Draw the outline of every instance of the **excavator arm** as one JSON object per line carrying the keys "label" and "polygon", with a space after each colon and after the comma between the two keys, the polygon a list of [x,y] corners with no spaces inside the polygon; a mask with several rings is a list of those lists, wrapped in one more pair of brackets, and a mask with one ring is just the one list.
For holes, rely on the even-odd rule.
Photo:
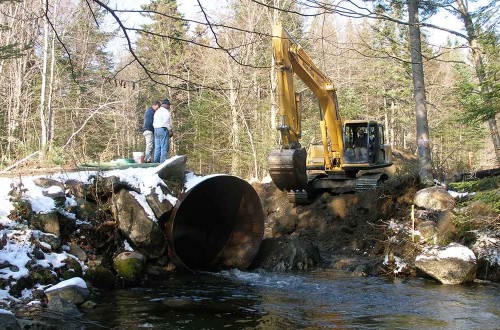
{"label": "excavator arm", "polygon": [[305,164],[306,154],[305,149],[301,148],[300,140],[301,136],[301,117],[299,97],[296,92],[293,79],[295,75],[304,82],[317,98],[321,107],[322,117],[319,124],[322,137],[324,164],[324,171],[330,171],[341,168],[343,161],[341,156],[343,147],[342,130],[342,120],[338,110],[338,103],[335,89],[332,81],[316,66],[308,55],[283,27],[279,22],[273,29],[273,46],[274,56],[278,72],[278,93],[281,121],[278,128],[281,136],[280,149],[272,151],[269,160],[269,171],[274,182],[281,190],[300,190],[305,188],[307,184],[306,168]]}

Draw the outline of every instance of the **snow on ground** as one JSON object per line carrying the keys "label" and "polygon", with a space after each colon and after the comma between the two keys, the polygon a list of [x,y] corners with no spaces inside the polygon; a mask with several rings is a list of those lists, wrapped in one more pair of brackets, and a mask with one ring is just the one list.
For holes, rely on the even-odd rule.
{"label": "snow on ground", "polygon": [[[63,182],[70,180],[79,181],[88,184],[92,183],[92,177],[96,175],[97,171],[80,171],[76,172],[59,173],[42,176],[29,176],[13,178],[6,178],[0,177],[0,240],[4,239],[6,243],[0,251],[0,265],[10,265],[0,269],[0,281],[9,279],[18,279],[29,275],[28,264],[31,260],[30,256],[33,252],[34,247],[32,241],[39,236],[40,231],[29,229],[27,225],[9,219],[9,215],[15,209],[10,193],[14,188],[22,192],[23,196],[31,202],[34,212],[41,213],[49,212],[56,207],[52,198],[45,196],[44,193],[57,193],[61,191],[60,187],[53,186],[46,189],[38,186],[34,182],[35,178],[45,177]],[[154,218],[151,208],[146,204],[144,195],[149,194],[152,188],[156,189],[159,185],[164,185],[163,181],[156,173],[160,167],[166,166],[174,158],[172,158],[158,167],[146,168],[132,168],[99,172],[99,175],[106,177],[115,176],[139,190],[141,194],[134,193],[135,197],[144,207],[148,214]],[[62,253],[44,253],[45,258],[37,261],[38,265],[52,269],[64,266],[66,258],[75,258],[63,250]],[[4,301],[8,305],[10,301],[19,301],[9,294],[10,286],[0,289],[0,301]],[[77,225],[89,223],[76,218],[76,215],[64,210],[59,210],[69,218],[75,219]],[[160,200],[167,199],[174,205],[177,200],[174,196],[161,193]],[[69,195],[66,199],[66,206],[75,205],[76,203],[73,197]],[[21,297],[29,299],[31,295],[31,290],[24,290]],[[162,192],[158,188],[156,192]]]}

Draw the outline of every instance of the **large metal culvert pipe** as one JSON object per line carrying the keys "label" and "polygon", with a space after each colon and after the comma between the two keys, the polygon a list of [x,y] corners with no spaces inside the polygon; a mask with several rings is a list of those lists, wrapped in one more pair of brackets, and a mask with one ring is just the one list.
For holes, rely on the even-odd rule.
{"label": "large metal culvert pipe", "polygon": [[166,225],[170,257],[177,266],[189,270],[214,270],[234,268],[244,269],[248,267],[256,255],[263,237],[264,227],[264,214],[260,200],[256,192],[249,183],[237,177],[226,175],[211,175],[205,177],[199,182],[180,196]]}

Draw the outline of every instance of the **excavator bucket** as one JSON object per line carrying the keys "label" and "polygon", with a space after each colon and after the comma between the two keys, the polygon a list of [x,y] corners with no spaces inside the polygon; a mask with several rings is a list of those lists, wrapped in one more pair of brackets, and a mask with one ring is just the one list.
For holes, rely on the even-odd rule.
{"label": "excavator bucket", "polygon": [[307,155],[305,148],[300,148],[298,149],[276,149],[271,151],[268,161],[269,165],[269,173],[273,181],[278,188],[283,191],[293,191],[307,189],[306,159]]}

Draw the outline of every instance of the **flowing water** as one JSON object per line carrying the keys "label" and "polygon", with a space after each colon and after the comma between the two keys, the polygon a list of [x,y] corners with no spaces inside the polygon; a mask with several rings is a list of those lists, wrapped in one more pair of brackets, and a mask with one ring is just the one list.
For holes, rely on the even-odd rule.
{"label": "flowing water", "polygon": [[185,275],[177,274],[162,281],[136,288],[117,290],[102,295],[95,308],[86,311],[86,318],[95,322],[90,328],[109,328],[124,329],[147,328],[176,329],[303,329],[500,329],[500,285],[488,283],[474,283],[469,285],[449,286],[422,279],[390,280],[383,278],[354,277],[340,273],[323,271],[295,274],[280,274],[264,272],[243,272],[235,270],[195,275]]}

